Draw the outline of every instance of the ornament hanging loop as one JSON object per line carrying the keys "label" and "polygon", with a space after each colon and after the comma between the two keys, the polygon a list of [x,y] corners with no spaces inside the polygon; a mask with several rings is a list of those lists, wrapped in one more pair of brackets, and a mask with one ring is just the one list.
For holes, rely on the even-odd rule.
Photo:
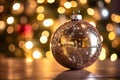
{"label": "ornament hanging loop", "polygon": [[70,18],[73,22],[74,21],[82,20],[82,15],[80,15],[80,11],[79,9],[77,15],[73,10],[73,15],[70,16]]}

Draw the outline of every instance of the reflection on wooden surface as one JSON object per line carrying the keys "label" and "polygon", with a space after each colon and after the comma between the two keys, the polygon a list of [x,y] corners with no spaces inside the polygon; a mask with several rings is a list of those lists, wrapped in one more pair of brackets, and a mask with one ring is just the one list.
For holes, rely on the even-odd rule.
{"label": "reflection on wooden surface", "polygon": [[24,59],[12,59],[4,58],[0,58],[0,80],[37,80],[35,79],[40,80],[117,80],[117,79],[119,80],[120,74],[120,62],[119,60],[115,62],[110,62],[110,60],[101,61],[98,61],[91,66],[83,70],[70,70],[59,65],[56,61],[52,61],[46,58],[39,60],[34,60],[30,62],[28,62]]}

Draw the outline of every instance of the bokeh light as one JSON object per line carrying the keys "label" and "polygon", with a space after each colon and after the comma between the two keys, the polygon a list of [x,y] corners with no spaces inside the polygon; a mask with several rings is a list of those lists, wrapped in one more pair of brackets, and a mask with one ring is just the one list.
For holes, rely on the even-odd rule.
{"label": "bokeh light", "polygon": [[109,40],[114,40],[116,36],[117,35],[113,32],[110,32],[108,35]]}
{"label": "bokeh light", "polygon": [[38,6],[36,10],[38,12],[36,13],[40,13],[44,12],[44,7],[42,6]]}
{"label": "bokeh light", "polygon": [[114,53],[110,56],[110,60],[114,62],[115,61],[117,60],[117,55],[118,54]]}
{"label": "bokeh light", "polygon": [[48,3],[54,3],[56,1],[54,0],[47,0]]}
{"label": "bokeh light", "polygon": [[15,45],[14,44],[10,44],[8,48],[10,52],[11,50],[11,52],[15,51]]}
{"label": "bokeh light", "polygon": [[59,11],[57,12],[61,14],[65,13],[65,8],[63,7],[58,7],[57,11]]}
{"label": "bokeh light", "polygon": [[13,26],[9,26],[7,29],[7,33],[10,34],[12,34],[14,30]]}
{"label": "bokeh light", "polygon": [[46,36],[41,36],[40,38],[40,42],[43,44],[47,43],[48,39]]}
{"label": "bokeh light", "polygon": [[37,20],[41,21],[44,20],[45,17],[44,14],[40,13],[42,14],[38,14],[37,16]]}
{"label": "bokeh light", "polygon": [[37,0],[37,3],[44,3],[44,0]]}
{"label": "bokeh light", "polygon": [[4,21],[0,21],[0,31],[4,30],[6,26],[6,23]]}
{"label": "bokeh light", "polygon": [[107,55],[106,54],[106,50],[103,46],[102,49],[102,50],[99,57],[100,60],[105,60]]}
{"label": "bokeh light", "polygon": [[40,51],[36,50],[34,51],[33,51],[32,55],[34,59],[38,59],[42,58],[42,53]]}
{"label": "bokeh light", "polygon": [[87,12],[89,15],[94,15],[94,9],[90,8],[89,9],[88,7]]}
{"label": "bokeh light", "polygon": [[41,35],[44,36],[48,37],[50,33],[47,31],[43,31]]}
{"label": "bokeh light", "polygon": [[70,2],[72,5],[72,7],[77,7],[77,2],[75,1],[70,1]]}
{"label": "bokeh light", "polygon": [[20,8],[20,3],[14,3],[13,6],[13,10],[19,10]]}
{"label": "bokeh light", "polygon": [[69,2],[65,2],[64,5],[65,8],[70,9],[72,6],[73,5]]}
{"label": "bokeh light", "polygon": [[7,18],[7,23],[9,24],[13,24],[14,22],[14,17],[11,16]]}
{"label": "bokeh light", "polygon": [[87,2],[87,0],[79,0],[81,4],[86,4]]}
{"label": "bokeh light", "polygon": [[54,23],[53,19],[46,19],[43,21],[43,25],[46,27],[52,26]]}
{"label": "bokeh light", "polygon": [[4,6],[2,5],[0,5],[0,13],[4,11]]}
{"label": "bokeh light", "polygon": [[27,41],[25,44],[26,49],[32,49],[33,47],[33,42],[31,41]]}

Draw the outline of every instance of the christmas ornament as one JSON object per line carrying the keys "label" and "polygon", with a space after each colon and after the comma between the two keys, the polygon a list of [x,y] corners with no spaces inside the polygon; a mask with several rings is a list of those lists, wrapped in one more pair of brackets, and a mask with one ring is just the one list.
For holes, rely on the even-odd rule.
{"label": "christmas ornament", "polygon": [[82,20],[82,16],[78,14],[73,14],[71,17],[71,21],[65,23],[58,28],[53,35],[51,41],[51,50],[54,57],[57,61],[59,63],[65,67],[73,69],[81,69],[91,65],[91,64],[95,62],[99,55],[101,51],[102,43],[100,35],[97,29],[87,22]]}

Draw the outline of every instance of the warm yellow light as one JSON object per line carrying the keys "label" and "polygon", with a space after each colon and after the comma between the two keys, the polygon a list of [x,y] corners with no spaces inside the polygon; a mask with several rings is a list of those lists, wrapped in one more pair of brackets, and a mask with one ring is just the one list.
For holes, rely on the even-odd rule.
{"label": "warm yellow light", "polygon": [[99,57],[100,60],[105,60],[106,58],[106,49],[103,47]]}
{"label": "warm yellow light", "polygon": [[7,33],[9,34],[13,33],[14,29],[13,26],[9,26],[7,29]]}
{"label": "warm yellow light", "polygon": [[43,21],[43,25],[46,27],[52,26],[54,23],[53,19],[46,19]]}
{"label": "warm yellow light", "polygon": [[44,14],[38,14],[37,16],[37,20],[42,21],[44,18],[45,17]]}
{"label": "warm yellow light", "polygon": [[25,41],[19,41],[18,45],[19,45],[20,48],[24,48],[23,47],[25,43]]}
{"label": "warm yellow light", "polygon": [[2,5],[0,5],[0,13],[4,11],[4,6]]}
{"label": "warm yellow light", "polygon": [[108,23],[106,26],[107,31],[113,31],[113,29],[114,29],[112,24]]}
{"label": "warm yellow light", "polygon": [[14,23],[14,17],[11,16],[7,18],[7,23],[10,24]]}
{"label": "warm yellow light", "polygon": [[111,42],[113,43],[111,44],[113,48],[117,47],[119,44],[119,39],[115,39]]}
{"label": "warm yellow light", "polygon": [[15,45],[14,44],[10,44],[8,48],[10,52],[11,50],[11,52],[15,51]]}
{"label": "warm yellow light", "polygon": [[79,0],[81,4],[86,4],[87,2],[87,0]]}
{"label": "warm yellow light", "polygon": [[117,35],[113,32],[110,32],[108,35],[109,40],[114,40],[116,36]]}
{"label": "warm yellow light", "polygon": [[4,21],[0,21],[0,31],[5,29],[6,25]]}
{"label": "warm yellow light", "polygon": [[44,44],[47,43],[48,40],[46,36],[41,36],[40,38],[40,42]]}
{"label": "warm yellow light", "polygon": [[111,17],[112,21],[117,22],[115,23],[120,23],[120,16],[115,14],[112,14]]}
{"label": "warm yellow light", "polygon": [[42,58],[42,53],[40,51],[36,50],[35,50],[32,55],[34,59],[38,59]]}
{"label": "warm yellow light", "polygon": [[74,1],[69,2],[72,4],[72,7],[77,7],[77,3],[78,2]]}
{"label": "warm yellow light", "polygon": [[65,2],[64,5],[65,8],[70,9],[72,6],[73,5],[69,2]]}
{"label": "warm yellow light", "polygon": [[112,0],[104,0],[105,2],[109,4],[111,1]]}
{"label": "warm yellow light", "polygon": [[43,3],[45,1],[43,0],[37,0],[37,3]]}
{"label": "warm yellow light", "polygon": [[94,15],[94,9],[90,8],[89,9],[88,7],[87,12],[89,15]]}
{"label": "warm yellow light", "polygon": [[65,8],[64,7],[60,7],[57,9],[58,13],[63,14],[61,13],[65,13]]}
{"label": "warm yellow light", "polygon": [[13,10],[19,10],[20,8],[20,3],[14,3],[13,6]]}
{"label": "warm yellow light", "polygon": [[44,12],[44,7],[42,6],[40,6],[36,9],[37,13],[41,13]]}
{"label": "warm yellow light", "polygon": [[95,27],[96,27],[96,26],[95,22],[88,22]]}
{"label": "warm yellow light", "polygon": [[117,59],[117,54],[115,53],[113,53],[110,58],[111,61],[116,61]]}
{"label": "warm yellow light", "polygon": [[28,49],[32,49],[33,45],[32,41],[28,41],[25,43],[25,47]]}
{"label": "warm yellow light", "polygon": [[42,34],[42,36],[44,36],[48,37],[49,36],[49,32],[47,31],[43,31]]}
{"label": "warm yellow light", "polygon": [[54,3],[56,1],[54,0],[47,0],[48,3]]}
{"label": "warm yellow light", "polygon": [[30,57],[27,57],[26,60],[26,62],[32,62],[34,60]]}

